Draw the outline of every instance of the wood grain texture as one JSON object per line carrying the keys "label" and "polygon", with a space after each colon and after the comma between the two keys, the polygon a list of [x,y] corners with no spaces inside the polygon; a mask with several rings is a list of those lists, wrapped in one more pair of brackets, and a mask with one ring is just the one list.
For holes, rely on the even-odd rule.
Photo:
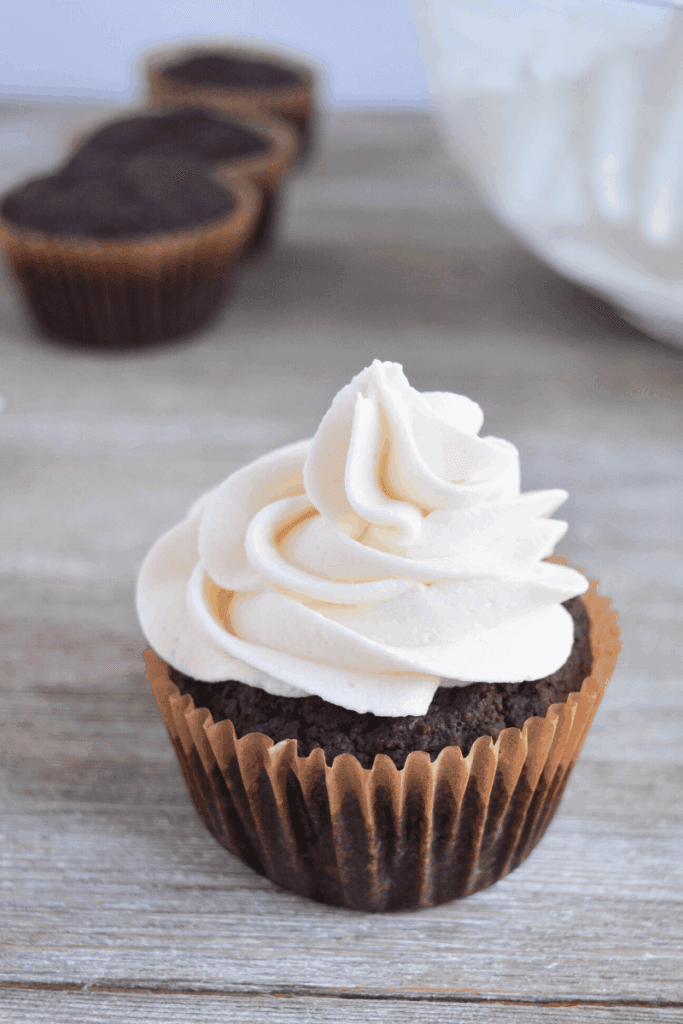
{"label": "wood grain texture", "polygon": [[[38,338],[8,278],[0,278],[0,390],[7,402],[0,419],[0,887],[0,982],[146,990],[150,992],[0,989],[0,1021],[266,1019],[270,1020],[655,1021],[683,1020],[683,695],[681,663],[683,353],[639,335],[612,312],[545,268],[492,219],[447,160],[426,114],[341,114],[324,122],[317,161],[290,182],[278,248],[243,276],[233,302],[216,325],[186,343],[132,356],[79,354]],[[560,551],[598,580],[620,612],[623,653],[552,827],[526,863],[496,886],[459,903],[411,914],[364,915],[312,904],[275,888],[222,850],[205,830],[192,808],[143,672],[141,637],[133,611],[134,577],[150,542],[181,518],[196,496],[260,453],[312,434],[335,392],[375,357],[401,361],[413,386],[462,392],[482,403],[488,433],[511,439],[521,450],[524,489],[564,486],[571,495],[560,514],[570,525]],[[0,106],[0,129],[24,133],[30,142],[9,152],[0,180],[6,183],[48,165],[85,114],[80,104]]]}
{"label": "wood grain texture", "polygon": [[401,1001],[391,998],[381,999],[251,996],[205,994],[201,995],[86,991],[0,991],[0,1024],[111,1024],[117,1022],[128,1024],[166,1024],[170,1020],[182,1020],[184,1024],[252,1024],[263,1021],[273,1024],[298,1024],[302,1021],[315,1021],[323,1024],[416,1024],[531,1024],[681,1024],[681,1008],[589,1005],[516,1005],[459,1001],[453,1003]]}

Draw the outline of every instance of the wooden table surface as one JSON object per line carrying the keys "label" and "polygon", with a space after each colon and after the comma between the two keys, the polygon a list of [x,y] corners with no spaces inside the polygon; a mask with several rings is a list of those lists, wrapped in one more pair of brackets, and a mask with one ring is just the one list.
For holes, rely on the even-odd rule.
{"label": "wooden table surface", "polygon": [[[317,157],[287,188],[277,248],[241,276],[232,304],[210,329],[186,342],[135,355],[76,353],[38,338],[7,276],[0,280],[0,391],[7,401],[0,420],[2,922],[0,926],[0,1021],[5,1022],[365,1022],[683,1022],[683,680],[681,644],[683,458],[681,452],[683,352],[647,338],[538,262],[492,219],[446,157],[426,113],[343,112],[321,118]],[[459,902],[422,912],[368,915],[317,905],[280,890],[225,852],[206,832],[192,805],[142,669],[144,644],[133,609],[134,580],[143,555],[157,535],[181,519],[194,498],[260,453],[312,434],[336,391],[375,357],[400,361],[414,387],[462,392],[483,405],[487,432],[512,440],[521,450],[524,489],[564,486],[571,494],[561,513],[571,526],[558,550],[598,581],[619,609],[623,654],[555,819],[530,860],[494,887]],[[68,136],[95,108],[30,100],[0,106],[1,187],[56,162]]]}

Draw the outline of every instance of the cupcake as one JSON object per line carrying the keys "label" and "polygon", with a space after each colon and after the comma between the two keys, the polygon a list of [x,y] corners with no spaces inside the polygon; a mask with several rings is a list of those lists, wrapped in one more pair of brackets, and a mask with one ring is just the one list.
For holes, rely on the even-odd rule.
{"label": "cupcake", "polygon": [[312,72],[309,68],[270,52],[264,52],[237,44],[221,47],[205,45],[168,49],[149,58],[147,69],[151,107],[182,106],[199,104],[230,113],[262,113],[288,121],[298,132],[300,158],[305,160],[310,148],[312,104]]}
{"label": "cupcake", "polygon": [[237,180],[229,190],[198,163],[181,157],[141,156],[113,162],[104,155],[90,154],[50,175],[24,183],[5,196],[0,205],[0,241],[8,264],[26,298],[39,327],[50,336],[77,343],[104,347],[129,347],[180,337],[202,326],[217,312],[229,289],[231,272],[253,231],[260,210],[259,197],[247,181]]}
{"label": "cupcake", "polygon": [[149,679],[197,809],[210,830],[227,849],[281,886],[326,903],[372,912],[430,906],[475,892],[511,871],[529,854],[550,821],[618,655],[616,616],[581,573],[550,557],[567,524],[549,518],[568,495],[560,489],[520,494],[519,456],[512,443],[478,435],[484,418],[478,404],[461,395],[413,390],[398,364],[375,361],[339,392],[313,438],[286,446],[242,468],[195,503],[186,519],[155,543],[142,565],[137,588],[138,617],[151,649],[146,656]]}
{"label": "cupcake", "polygon": [[297,151],[296,133],[287,124],[263,117],[234,114],[229,116],[200,108],[185,108],[153,113],[147,112],[113,120],[79,136],[75,141],[77,152],[71,163],[77,165],[98,155],[115,162],[140,156],[182,157],[192,159],[214,172],[216,179],[227,184],[243,180],[250,182],[262,195],[262,211],[245,251],[252,255],[261,253],[268,248],[272,235],[279,189],[294,165]]}

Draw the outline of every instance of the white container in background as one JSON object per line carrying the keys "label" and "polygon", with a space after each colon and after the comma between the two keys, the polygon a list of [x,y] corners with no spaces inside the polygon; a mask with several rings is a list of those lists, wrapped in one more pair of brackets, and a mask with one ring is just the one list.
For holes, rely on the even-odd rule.
{"label": "white container in background", "polygon": [[611,301],[626,318],[647,332],[683,347],[683,5],[649,0],[411,0],[437,114],[452,155],[467,172],[490,209],[535,252],[559,272]]}

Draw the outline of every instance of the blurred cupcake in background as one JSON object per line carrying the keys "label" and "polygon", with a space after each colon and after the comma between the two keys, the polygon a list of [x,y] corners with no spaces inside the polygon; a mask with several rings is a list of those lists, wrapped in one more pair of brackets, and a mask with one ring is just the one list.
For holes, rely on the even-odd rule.
{"label": "blurred cupcake in background", "polygon": [[311,66],[272,50],[259,49],[252,42],[230,41],[222,46],[215,40],[180,46],[167,44],[147,54],[146,61],[151,107],[156,108],[174,106],[201,105],[230,114],[261,114],[286,120],[294,126],[298,134],[300,159],[304,161],[310,152],[313,111],[314,76]]}
{"label": "blurred cupcake in background", "polygon": [[199,162],[175,155],[139,155],[114,162],[94,152],[47,175],[21,184],[4,196],[0,205],[0,243],[7,263],[41,330],[53,338],[94,347],[131,348],[184,336],[205,324],[218,312],[229,291],[232,272],[254,231],[262,200],[248,180],[238,179],[228,187]]}
{"label": "blurred cupcake in background", "polygon": [[205,109],[188,107],[151,113],[147,111],[138,112],[81,130],[73,142],[76,152],[72,165],[92,168],[100,162],[156,156],[188,158],[212,171],[216,180],[230,184],[243,180],[252,184],[262,194],[261,212],[252,236],[246,244],[244,255],[256,256],[266,252],[272,240],[276,218],[279,190],[295,163],[297,150],[297,139],[294,130],[285,122],[244,114],[226,115]]}

